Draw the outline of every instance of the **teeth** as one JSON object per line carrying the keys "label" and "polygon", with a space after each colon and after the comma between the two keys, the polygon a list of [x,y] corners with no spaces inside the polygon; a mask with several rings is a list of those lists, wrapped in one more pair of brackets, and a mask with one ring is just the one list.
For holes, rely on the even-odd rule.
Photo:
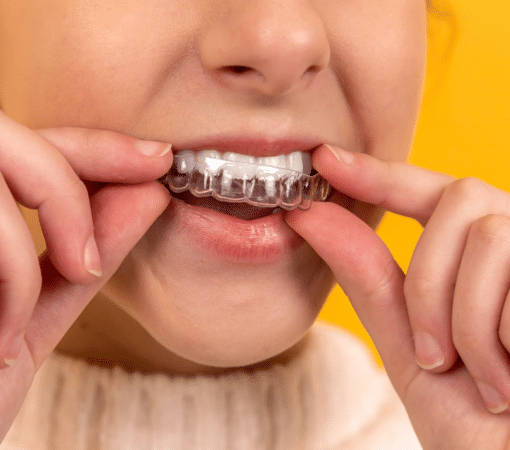
{"label": "teeth", "polygon": [[217,175],[224,162],[221,158],[221,154],[214,150],[204,150],[196,154],[196,163],[200,172],[200,173],[204,174],[208,173],[208,175],[213,176]]}
{"label": "teeth", "polygon": [[259,167],[257,171],[257,177],[260,179],[276,180],[276,178],[280,178],[285,175],[288,170],[286,162],[286,159],[284,155],[269,157],[263,157],[257,158],[257,163]]}
{"label": "teeth", "polygon": [[305,172],[304,170],[304,160],[309,160],[311,159],[309,154],[302,154],[299,152],[294,152],[286,156],[286,166],[289,170],[293,170],[297,172],[303,172],[307,175],[309,175],[311,171],[311,161],[309,165],[309,170]]}
{"label": "teeth", "polygon": [[223,159],[231,163],[232,164],[225,164],[224,172],[226,169],[230,175],[231,174],[232,178],[243,179],[249,179],[253,178],[256,174],[257,170],[256,164],[257,164],[256,158],[246,155],[242,155],[231,152],[223,154]]}
{"label": "teeth", "polygon": [[256,175],[257,179],[265,182],[265,196],[269,198],[273,198],[277,197],[277,187],[276,182],[289,172],[286,159],[284,155],[269,157],[261,157],[256,159],[259,166]]}
{"label": "teeth", "polygon": [[329,185],[319,174],[311,175],[311,156],[306,153],[296,152],[286,155],[256,158],[246,155],[229,152],[222,154],[214,149],[197,152],[186,150],[181,151],[174,156],[174,164],[166,178],[171,191],[180,192],[188,190],[197,197],[212,196],[221,201],[234,202],[243,202],[262,207],[271,207],[280,206],[285,209],[308,209],[312,200],[324,200],[329,192]]}
{"label": "teeth", "polygon": [[309,176],[311,172],[311,159],[309,154],[300,152],[294,152],[288,155],[282,155],[270,157],[262,157],[256,158],[246,155],[229,152],[222,155],[217,150],[205,150],[195,153],[190,150],[184,150],[179,153],[177,170],[181,173],[189,173],[196,165],[200,173],[205,174],[207,170],[209,175],[216,176],[221,169],[228,169],[232,178],[243,179],[250,179],[257,175],[272,174],[279,178],[286,175],[288,171],[304,173]]}
{"label": "teeth", "polygon": [[174,163],[178,172],[184,174],[188,174],[192,172],[195,167],[195,157],[194,153],[190,150],[184,150],[179,153],[179,158],[176,158]]}
{"label": "teeth", "polygon": [[[255,177],[257,170],[255,158],[247,155],[242,155],[231,152],[228,152],[223,155],[223,159],[227,162],[223,167],[223,170],[221,182],[221,194],[225,196],[229,195],[233,198],[240,199],[244,198],[244,194],[246,189],[246,181]],[[236,182],[233,180],[242,180],[242,182]]]}

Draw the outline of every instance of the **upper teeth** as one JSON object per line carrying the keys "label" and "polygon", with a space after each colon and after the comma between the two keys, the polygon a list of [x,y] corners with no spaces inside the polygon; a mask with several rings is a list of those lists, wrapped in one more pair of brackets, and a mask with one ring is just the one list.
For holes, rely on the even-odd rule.
{"label": "upper teeth", "polygon": [[207,197],[211,196],[220,201],[250,204],[259,207],[280,207],[288,210],[296,208],[307,210],[313,200],[325,200],[330,192],[330,186],[318,173],[312,174],[311,158],[308,153],[296,152],[286,155],[256,158],[251,156],[229,152],[222,154],[215,150],[205,150],[197,152],[182,150],[175,155],[174,163],[165,179],[171,191],[177,193],[188,191],[197,197]]}
{"label": "upper teeth", "polygon": [[177,170],[181,173],[189,173],[196,167],[200,173],[205,174],[206,172],[211,176],[217,175],[221,168],[223,171],[223,177],[234,179],[251,179],[255,177],[261,179],[270,178],[275,180],[294,172],[301,174],[310,175],[311,171],[311,159],[309,153],[296,152],[286,155],[281,155],[269,157],[257,157],[230,152],[222,154],[215,150],[203,150],[198,152],[194,152],[190,150],[184,150],[179,152],[175,162]]}

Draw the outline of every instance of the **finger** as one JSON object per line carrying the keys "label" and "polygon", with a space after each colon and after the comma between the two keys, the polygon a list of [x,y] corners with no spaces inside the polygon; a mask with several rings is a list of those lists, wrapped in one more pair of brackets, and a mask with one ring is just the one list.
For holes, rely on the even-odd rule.
{"label": "finger", "polygon": [[423,169],[406,163],[382,161],[367,154],[350,152],[325,144],[315,151],[312,157],[313,167],[337,190],[355,199],[378,206],[386,210],[418,220],[422,225],[426,224],[439,201],[444,190],[454,179],[453,177]]}
{"label": "finger", "polygon": [[[430,224],[429,220],[440,202],[445,190],[452,182],[453,178],[404,163],[388,162],[381,161],[369,155],[349,152],[332,146],[322,146],[313,155],[313,166],[338,190],[357,200],[377,205],[385,209],[414,218],[427,227],[419,243],[421,250],[418,254],[414,253],[404,286],[405,296],[408,307],[409,320],[412,328],[416,347],[417,359],[422,367],[430,370],[441,371],[452,366],[456,359],[457,355],[451,336],[451,301],[453,297],[453,286],[451,282],[456,274],[454,266],[450,263],[448,275],[445,279],[444,259],[452,258],[451,252],[445,252],[445,242],[457,242],[455,234],[449,241],[439,234],[443,240],[438,240],[430,247],[440,224],[429,232]],[[460,262],[460,245],[456,255]]]}
{"label": "finger", "polygon": [[39,210],[42,229],[46,239],[49,254],[58,270],[67,278],[75,282],[83,283],[92,281],[101,270],[101,266],[93,236],[93,227],[87,190],[76,174],[59,151],[35,133],[12,120],[0,111],[0,169],[15,199],[27,207]]}
{"label": "finger", "polygon": [[26,341],[37,368],[54,348],[91,299],[117,269],[128,253],[167,206],[171,198],[168,190],[156,182],[137,185],[121,185],[105,187],[91,198],[91,202],[98,246],[103,264],[103,276],[94,283],[86,285],[77,285],[69,282],[58,273],[47,258],[42,258],[43,285],[41,294],[26,332]]}
{"label": "finger", "polygon": [[[478,180],[470,178],[459,180],[402,163],[386,163],[366,155],[351,153],[332,147],[329,152],[315,154],[314,166],[320,171],[330,170],[330,176],[338,182],[335,187],[355,198],[379,205],[394,212],[413,217],[426,226],[415,250],[408,270],[404,288],[410,321],[414,336],[417,360],[422,367],[437,372],[451,368],[457,357],[451,329],[451,310],[455,284],[470,225],[481,216],[491,213],[506,214],[510,210],[506,194]],[[339,160],[335,163],[335,154]]]}
{"label": "finger", "polygon": [[[79,283],[91,282],[101,271],[101,264],[93,234],[93,229],[87,190],[61,151],[37,134],[19,124],[0,112],[0,126],[2,130],[0,141],[0,169],[16,199],[25,206],[38,210],[42,228],[46,241],[49,256],[56,268],[69,280]],[[98,179],[111,173],[109,181],[126,181],[132,174],[131,181],[136,182],[143,178],[155,179],[167,170],[173,157],[169,153],[161,158],[142,156],[150,148],[168,149],[168,145],[160,143],[140,143],[131,138],[114,133],[79,129],[58,130],[44,130],[40,133],[67,149],[67,156],[72,156],[74,163],[83,175],[92,175],[98,171]],[[111,163],[108,168],[101,161],[101,155]],[[138,169],[144,166],[141,160],[148,161],[147,169]]]}
{"label": "finger", "polygon": [[97,193],[92,200],[92,205],[101,255],[104,262],[105,275],[93,285],[74,285],[62,277],[55,269],[48,258],[44,257],[41,264],[44,276],[43,289],[23,339],[20,355],[12,366],[0,372],[0,384],[5,388],[0,391],[0,412],[2,412],[0,423],[0,440],[5,436],[26,395],[34,374],[48,355],[54,348],[89,301],[121,263],[125,256],[164,209],[170,198],[168,191],[158,183],[154,182],[143,185],[110,186]]}
{"label": "finger", "polygon": [[[83,180],[113,183],[139,183],[149,181],[158,178],[167,172],[172,163],[173,158],[170,144],[159,142],[143,141],[111,131],[76,128],[64,128],[60,129],[46,129],[37,131],[44,139],[54,145],[65,158],[75,172]],[[63,211],[62,207],[59,212],[55,213],[57,206],[50,208],[40,208],[39,214],[43,231],[45,235],[49,257],[61,273],[66,274],[64,267],[68,267],[67,255],[69,250],[61,240],[59,230],[62,223],[55,220]],[[94,274],[101,274],[99,257],[92,238],[88,239],[92,239],[85,249],[85,254],[89,261],[88,271]],[[68,277],[72,281],[78,280]]]}
{"label": "finger", "polygon": [[360,319],[371,336],[380,354],[384,364],[397,391],[403,396],[406,387],[419,371],[414,358],[414,348],[403,293],[404,275],[394,260],[389,250],[372,229],[357,217],[340,206],[330,203],[314,203],[308,211],[289,211],[286,215],[287,223],[307,241],[332,270],[340,286],[348,296]]}
{"label": "finger", "polygon": [[27,324],[39,294],[41,286],[41,277],[36,250],[29,231],[17,206],[2,176],[0,175],[0,330],[0,368],[6,367],[12,359],[17,357]]}
{"label": "finger", "polygon": [[452,334],[452,302],[462,259],[471,226],[480,218],[492,213],[505,214],[509,208],[506,194],[476,179],[461,179],[454,182],[446,188],[434,212],[430,218],[416,246],[408,269],[404,289],[411,324],[415,338],[417,360],[422,367],[435,372],[441,372],[450,368],[456,362],[457,354]]}
{"label": "finger", "polygon": [[498,332],[503,306],[510,287],[510,219],[502,216],[490,215],[476,221],[471,227],[458,274],[453,304],[452,327],[454,343],[464,363],[478,385],[480,392],[489,411],[497,413],[507,410],[510,397],[510,370],[508,352],[501,343]]}
{"label": "finger", "polygon": [[56,128],[37,130],[37,133],[59,150],[81,179],[91,181],[114,183],[141,183],[157,179],[165,174],[170,168],[173,158],[170,144],[162,142],[145,141],[111,131],[79,128]]}

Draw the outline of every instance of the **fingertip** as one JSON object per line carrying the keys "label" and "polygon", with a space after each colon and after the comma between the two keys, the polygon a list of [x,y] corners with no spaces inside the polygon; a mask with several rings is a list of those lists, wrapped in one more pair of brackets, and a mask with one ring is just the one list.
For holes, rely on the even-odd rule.
{"label": "fingertip", "polygon": [[416,358],[416,362],[419,367],[424,370],[436,373],[441,373],[448,369],[446,369],[442,367],[444,364],[444,359],[430,364],[427,364],[422,361],[417,357]]}
{"label": "fingertip", "polygon": [[457,360],[458,359],[458,355],[453,345],[451,347],[437,339],[427,332],[415,332],[413,336],[415,351],[415,359],[418,366],[427,371],[435,373],[442,373],[452,368]]}
{"label": "fingertip", "polygon": [[[331,243],[337,241],[339,238],[336,231],[338,220],[338,215],[346,211],[339,212],[335,210],[337,205],[327,202],[314,202],[309,210],[304,211],[297,209],[291,210],[286,212],[284,218],[287,223],[292,229],[306,240],[313,246],[323,247],[326,242],[329,242],[328,247],[331,247]],[[321,230],[321,233],[317,233],[317,230]]]}
{"label": "fingertip", "polygon": [[92,234],[87,241],[84,251],[84,267],[87,272],[98,278],[102,276],[102,268],[101,261],[96,241],[93,234]]}
{"label": "fingertip", "polygon": [[155,181],[147,183],[148,186],[150,186],[150,189],[154,189],[153,199],[155,202],[155,208],[162,212],[163,212],[165,208],[169,205],[173,198],[168,188],[160,182]]}
{"label": "fingertip", "polygon": [[294,210],[285,211],[284,218],[284,219],[289,226],[294,229],[298,226],[300,222],[303,218],[303,214],[307,213],[298,209],[294,209]]}
{"label": "fingertip", "polygon": [[354,156],[352,152],[348,152],[328,144],[323,144],[314,151],[312,155],[312,166],[317,171],[336,189],[343,186],[344,182],[350,178],[351,170],[354,163]]}
{"label": "fingertip", "polygon": [[415,352],[416,362],[422,369],[429,370],[435,369],[443,365],[445,361],[445,355],[438,341],[428,333],[424,332],[416,332],[414,335]]}
{"label": "fingertip", "polygon": [[135,140],[134,144],[135,148],[145,156],[152,158],[160,158],[170,153],[172,145],[168,143],[153,141]]}
{"label": "fingertip", "polygon": [[345,150],[325,143],[322,147],[332,153],[335,158],[341,163],[348,165],[353,165],[355,161],[355,157],[354,153]]}
{"label": "fingertip", "polygon": [[77,128],[54,128],[37,130],[40,135],[63,155],[74,171],[82,180],[111,183],[137,184],[156,179],[168,171],[173,162],[172,145],[167,142],[146,140],[108,130]]}
{"label": "fingertip", "polygon": [[499,390],[493,386],[485,382],[480,380],[476,380],[476,383],[481,396],[488,411],[496,415],[497,415],[509,410],[509,402]]}
{"label": "fingertip", "polygon": [[24,333],[23,333],[13,339],[3,359],[4,364],[4,368],[8,367],[12,367],[16,362],[20,355],[24,338]]}

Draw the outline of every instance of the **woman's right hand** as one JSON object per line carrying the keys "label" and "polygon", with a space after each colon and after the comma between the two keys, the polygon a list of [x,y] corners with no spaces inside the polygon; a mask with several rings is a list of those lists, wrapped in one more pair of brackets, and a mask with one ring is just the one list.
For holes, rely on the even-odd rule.
{"label": "woman's right hand", "polygon": [[[0,111],[0,442],[5,436],[21,405],[37,370],[88,303],[115,271],[127,254],[166,207],[170,199],[169,192],[155,180],[169,171],[173,159],[168,144],[138,140],[115,132],[77,128],[48,129],[33,131],[16,122]],[[48,251],[39,259],[29,230],[15,202],[38,211]]]}

